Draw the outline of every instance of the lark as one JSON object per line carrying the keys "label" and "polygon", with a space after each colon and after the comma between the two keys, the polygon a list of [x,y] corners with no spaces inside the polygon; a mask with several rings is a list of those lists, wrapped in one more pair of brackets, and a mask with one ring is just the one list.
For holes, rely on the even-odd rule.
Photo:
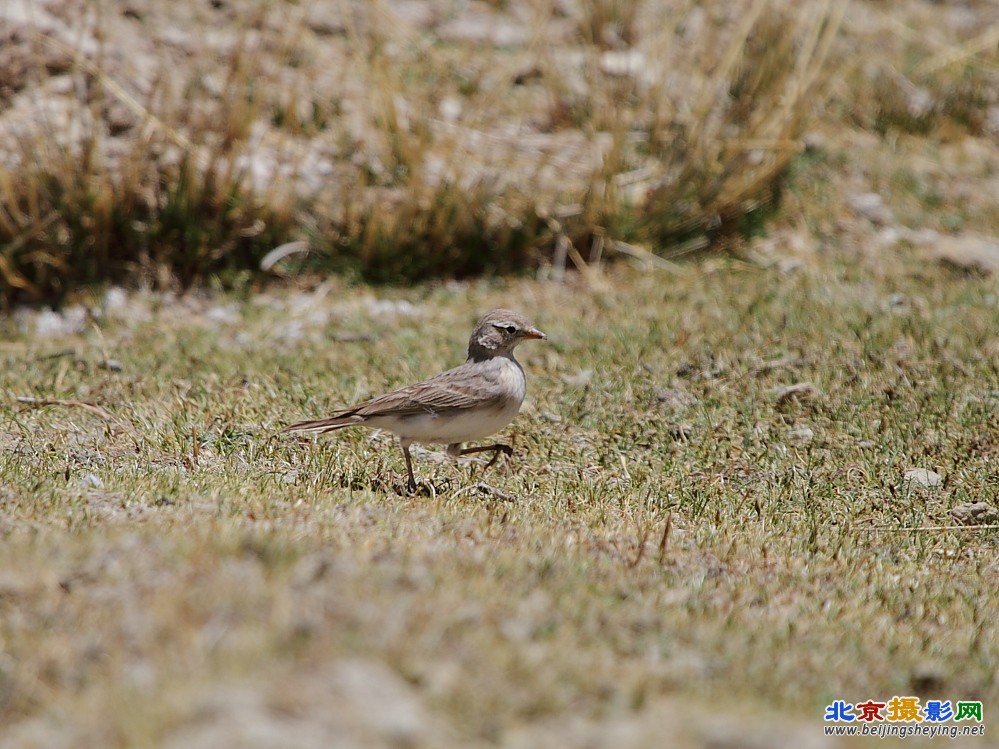
{"label": "lark", "polygon": [[467,360],[462,364],[422,382],[399,389],[337,412],[326,418],[294,423],[283,431],[323,433],[353,426],[363,426],[390,431],[398,437],[405,458],[410,492],[417,488],[409,447],[414,443],[445,444],[450,457],[493,451],[491,463],[502,453],[510,456],[514,452],[509,445],[500,443],[464,448],[462,444],[482,440],[504,429],[518,414],[526,393],[526,378],[523,369],[514,356],[514,350],[523,340],[548,338],[521,315],[508,309],[494,309],[479,320],[469,339]]}

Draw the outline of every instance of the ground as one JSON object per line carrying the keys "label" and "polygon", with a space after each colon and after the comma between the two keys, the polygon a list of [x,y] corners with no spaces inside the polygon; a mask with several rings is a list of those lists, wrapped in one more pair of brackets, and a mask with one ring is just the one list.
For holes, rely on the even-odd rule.
{"label": "ground", "polygon": [[[548,745],[553,737],[583,746],[602,734],[641,747],[667,732],[678,741],[768,745],[789,729],[818,744],[825,704],[907,694],[996,702],[995,530],[917,530],[957,524],[947,511],[975,500],[995,502],[997,299],[994,280],[933,266],[908,269],[900,255],[883,278],[825,258],[784,270],[725,261],[697,265],[678,275],[616,267],[598,276],[599,287],[520,280],[441,284],[402,290],[349,287],[333,278],[310,289],[275,288],[242,300],[201,293],[177,299],[112,290],[96,300],[78,331],[16,336],[3,345],[9,396],[61,399],[62,403],[7,406],[2,481],[3,703],[7,745],[266,745],[269,735],[293,731],[303,745],[327,745],[331,736],[353,736],[358,745]],[[452,464],[433,451],[417,453],[417,470],[436,492],[406,497],[401,453],[390,437],[355,429],[317,440],[282,435],[280,426],[425,376],[459,361],[476,315],[499,304],[527,311],[551,338],[519,348],[529,380],[529,402],[506,436],[517,448],[513,459],[483,473],[483,460]],[[938,486],[906,475],[923,468],[943,477]],[[58,317],[72,329],[73,310]]]}
{"label": "ground", "polygon": [[[678,265],[653,260],[642,247],[610,256],[582,246],[575,260],[546,258],[519,275],[392,286],[367,286],[352,275],[305,274],[188,290],[140,277],[127,288],[105,284],[78,289],[59,310],[20,306],[0,320],[0,747],[538,746],[856,746],[821,734],[827,705],[905,697],[983,702],[986,735],[953,746],[995,744],[990,724],[999,699],[997,519],[999,428],[999,272],[995,175],[999,167],[991,60],[995,10],[988,3],[858,2],[846,7],[828,100],[809,118],[767,224],[723,251],[703,252]],[[389,435],[354,429],[315,439],[282,434],[281,428],[459,364],[475,318],[496,305],[519,309],[550,336],[517,349],[528,378],[528,401],[504,437],[516,453],[487,470],[484,459],[451,463],[438,449],[413,450],[424,492],[406,494],[402,453]],[[124,20],[154,17],[167,6],[136,2]],[[341,37],[320,15],[306,18],[310,35]],[[180,47],[198,46],[164,25]],[[474,3],[477,16],[504,3]],[[415,13],[432,4],[392,3]]]}

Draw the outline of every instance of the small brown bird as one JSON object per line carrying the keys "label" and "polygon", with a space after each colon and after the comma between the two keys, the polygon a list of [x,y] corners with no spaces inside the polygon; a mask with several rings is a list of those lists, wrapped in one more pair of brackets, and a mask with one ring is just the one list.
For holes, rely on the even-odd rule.
{"label": "small brown bird", "polygon": [[496,309],[483,316],[478,322],[469,340],[467,361],[426,381],[399,389],[338,412],[327,418],[295,423],[283,430],[321,433],[359,425],[391,431],[399,437],[407,468],[409,489],[415,491],[416,485],[409,448],[413,442],[447,444],[447,455],[453,457],[486,451],[494,451],[492,462],[502,452],[510,456],[513,451],[509,445],[500,443],[462,449],[462,443],[484,439],[506,427],[518,413],[526,393],[526,377],[512,352],[521,341],[529,339],[546,339],[545,335],[520,314],[506,309]]}

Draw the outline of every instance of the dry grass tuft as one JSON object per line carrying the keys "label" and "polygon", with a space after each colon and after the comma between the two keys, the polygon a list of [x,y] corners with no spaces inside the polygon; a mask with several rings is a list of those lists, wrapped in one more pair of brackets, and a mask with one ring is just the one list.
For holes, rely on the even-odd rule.
{"label": "dry grass tuft", "polygon": [[307,266],[357,270],[383,280],[515,270],[550,261],[555,236],[565,234],[582,247],[595,238],[653,243],[657,249],[703,247],[716,236],[757,232],[809,116],[823,101],[842,3],[810,2],[806,10],[783,0],[667,4],[591,0],[578,4],[512,2],[473,6],[380,3],[301,7],[240,2],[204,7],[190,2],[112,9],[93,2],[40,6],[12,28],[20,75],[9,74],[2,94],[12,104],[0,121],[7,158],[0,168],[0,271],[4,299],[59,299],[81,283],[129,278],[160,284],[220,277],[230,284],[276,244],[304,235],[317,249]]}

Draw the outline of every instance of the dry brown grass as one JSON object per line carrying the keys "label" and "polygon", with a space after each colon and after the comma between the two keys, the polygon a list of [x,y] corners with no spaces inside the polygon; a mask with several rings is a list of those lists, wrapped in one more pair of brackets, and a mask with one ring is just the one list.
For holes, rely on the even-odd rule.
{"label": "dry brown grass", "polygon": [[754,231],[788,162],[798,151],[803,125],[825,96],[831,50],[844,4],[815,1],[804,7],[781,0],[668,4],[645,2],[455,4],[415,3],[265,4],[247,1],[207,7],[191,3],[136,3],[117,9],[94,2],[51,2],[39,6],[11,28],[11,63],[20,66],[0,91],[11,106],[0,122],[7,158],[0,168],[0,240],[5,300],[58,298],[81,283],[126,278],[191,281],[220,273],[229,284],[273,246],[295,235],[308,237],[318,250],[306,265],[355,270],[381,280],[517,270],[545,261],[558,234],[566,234],[585,250],[594,238],[654,242],[657,248],[704,246],[710,237]]}

